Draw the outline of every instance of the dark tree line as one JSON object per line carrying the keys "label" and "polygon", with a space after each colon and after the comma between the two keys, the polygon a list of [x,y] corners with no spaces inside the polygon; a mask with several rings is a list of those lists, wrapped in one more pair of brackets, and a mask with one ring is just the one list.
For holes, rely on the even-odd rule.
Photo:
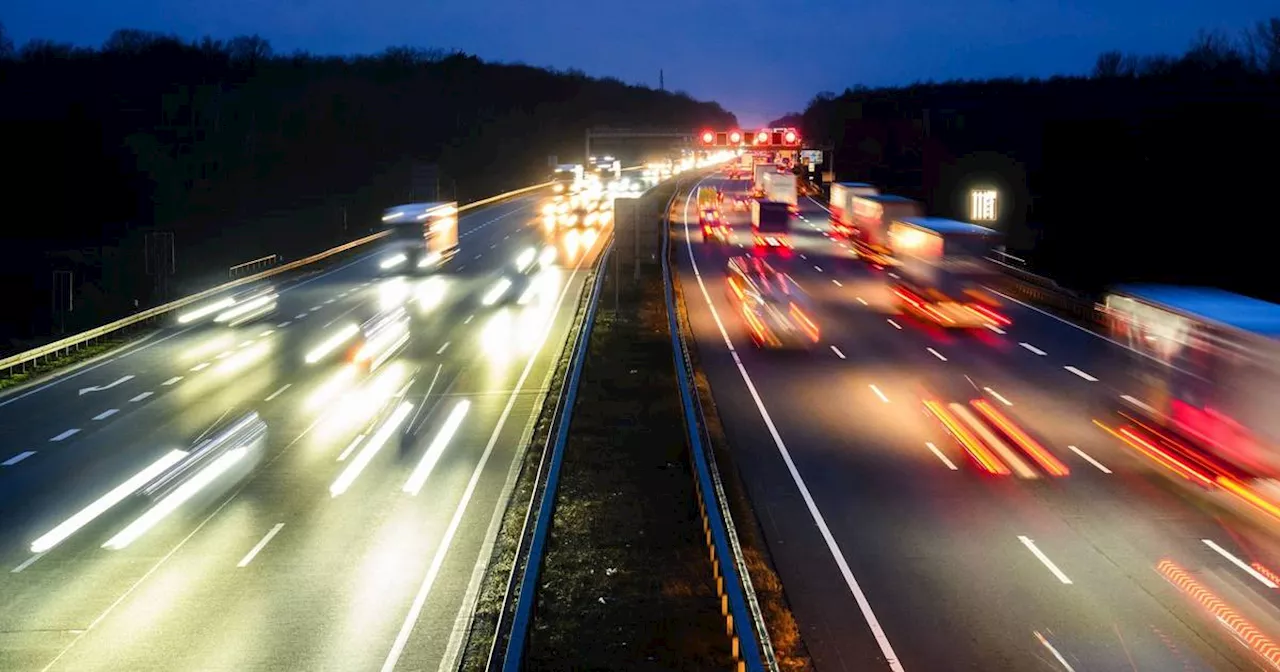
{"label": "dark tree line", "polygon": [[1007,231],[1009,248],[1028,258],[1035,269],[1090,292],[1118,282],[1148,281],[1208,284],[1280,301],[1280,285],[1273,274],[1278,211],[1275,162],[1280,155],[1280,18],[1258,23],[1236,39],[1220,33],[1202,33],[1181,56],[1139,56],[1112,51],[1098,56],[1092,76],[945,82],[877,89],[858,87],[816,96],[804,111],[778,121],[800,124],[810,142],[833,146],[837,180],[871,180],[889,191],[924,200],[932,214],[968,220],[970,189],[994,186],[1000,193],[999,227]]}
{"label": "dark tree line", "polygon": [[306,53],[276,54],[260,36],[193,40],[136,30],[118,30],[98,50],[36,39],[16,48],[0,26],[0,138],[6,153],[4,290],[9,300],[0,339],[40,338],[52,330],[51,276],[55,269],[73,270],[76,293],[71,328],[82,327],[163,299],[144,255],[148,232],[172,231],[178,272],[166,289],[170,296],[217,280],[233,264],[275,252],[291,259],[367,232],[385,206],[409,200],[413,166],[436,165],[441,197],[466,201],[545,179],[549,154],[577,161],[587,126],[687,128],[734,123],[732,116],[713,103],[573,71],[559,72],[516,64],[489,63],[465,53],[399,46],[368,56],[319,56]]}

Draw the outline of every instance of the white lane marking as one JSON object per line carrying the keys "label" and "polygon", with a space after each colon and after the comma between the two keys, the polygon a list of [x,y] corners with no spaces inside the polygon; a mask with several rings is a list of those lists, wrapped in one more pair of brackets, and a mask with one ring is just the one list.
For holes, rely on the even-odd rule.
{"label": "white lane marking", "polygon": [[182,380],[184,376],[175,376],[162,383],[163,386],[170,386]]}
{"label": "white lane marking", "polygon": [[843,287],[842,283],[840,281],[833,279],[832,281],[835,285],[839,287]]}
{"label": "white lane marking", "polygon": [[8,467],[13,466],[33,455],[36,454],[36,451],[25,451],[16,455],[1,463],[0,466]]}
{"label": "white lane marking", "polygon": [[926,350],[945,363],[948,359],[932,347],[927,347]]}
{"label": "white lane marking", "polygon": [[1019,535],[1018,540],[1025,546],[1064,584],[1069,585],[1073,583],[1070,578],[1065,575],[1036,545],[1034,541],[1027,537]]}
{"label": "white lane marking", "polygon": [[133,379],[134,375],[126,375],[106,385],[81,388],[79,391],[79,396],[82,396],[88,393],[108,390]]}
{"label": "white lane marking", "polygon": [[320,310],[322,306],[314,306],[309,309],[309,312],[315,312]]}
{"label": "white lane marking", "polygon": [[457,266],[457,270],[460,271],[462,271],[466,266],[465,264],[461,264]]}
{"label": "white lane marking", "polygon": [[337,461],[342,462],[347,458],[366,437],[366,434],[358,434],[352,441],[344,451],[338,456]]}
{"label": "white lane marking", "polygon": [[1064,369],[1090,382],[1098,382],[1097,378],[1073,366],[1064,366]]}
{"label": "white lane marking", "polygon": [[437,355],[441,355],[449,346],[451,342],[446,342],[434,353]]}
{"label": "white lane marking", "polygon": [[1020,342],[1019,345],[1024,348],[1033,353],[1042,356],[1044,356],[1048,353],[1028,343],[1024,342]]}
{"label": "white lane marking", "polygon": [[490,249],[496,249],[496,244],[491,244],[489,248]]}
{"label": "white lane marking", "polygon": [[865,305],[863,306],[869,305],[868,302],[861,297],[856,297],[857,301],[863,305]]}
{"label": "white lane marking", "polygon": [[248,565],[254,558],[271,540],[283,527],[285,523],[277,523],[238,563],[237,567],[242,568]]}
{"label": "white lane marking", "polygon": [[951,470],[958,470],[958,468],[933,442],[926,442],[927,448],[937,457]]}
{"label": "white lane marking", "polygon": [[1239,558],[1221,546],[1209,539],[1202,539],[1202,542],[1211,549],[1248,574],[1268,588],[1275,589],[1278,587],[1276,583],[1245,563]]}
{"label": "white lane marking", "polygon": [[329,305],[335,302],[335,298],[330,298],[323,302],[323,305]]}
{"label": "white lane marking", "polygon": [[483,256],[480,254],[478,254],[473,257],[473,260],[478,260]]}
{"label": "white lane marking", "polygon": [[299,320],[303,319],[307,317],[307,313],[300,313],[294,317],[295,320]]}
{"label": "white lane marking", "polygon": [[510,238],[510,234],[508,234],[504,236],[504,240],[506,240]]}
{"label": "white lane marking", "polygon": [[468,324],[474,319],[475,315],[473,314],[471,315],[470,315],[464,320],[463,325]]}
{"label": "white lane marking", "polygon": [[892,319],[887,319],[887,322],[895,328],[901,330],[902,328],[901,326]]}
{"label": "white lane marking", "polygon": [[1038,631],[1034,631],[1034,634],[1038,640],[1055,658],[1061,665],[1065,668],[1066,672],[1075,672],[1074,668],[1067,661],[1049,641]]}
{"label": "white lane marking", "polygon": [[1072,445],[1067,445],[1068,449],[1075,453],[1087,462],[1104,473],[1109,474],[1113,473],[1111,470],[1076,446]]}
{"label": "white lane marking", "polygon": [[72,429],[69,429],[49,439],[50,442],[60,442],[76,434],[80,431],[77,427]]}
{"label": "white lane marking", "polygon": [[807,256],[803,254],[800,255],[800,256],[802,260],[807,260]]}
{"label": "white lane marking", "polygon": [[1002,329],[993,325],[985,325],[988,329],[996,333],[1001,335],[1005,335],[1007,333]]}
{"label": "white lane marking", "polygon": [[869,386],[872,391],[885,403],[889,403],[889,400],[883,392],[874,384],[870,384]]}
{"label": "white lane marking", "polygon": [[118,409],[113,408],[105,411],[95,416],[93,416],[93,420],[99,421],[104,420],[118,413]]}
{"label": "white lane marking", "polygon": [[273,400],[290,388],[292,384],[286,384],[264,399],[264,401],[268,402]]}
{"label": "white lane marking", "polygon": [[211,365],[207,362],[203,362],[191,368],[190,371],[195,372],[199,372]]}
{"label": "white lane marking", "polygon": [[841,359],[846,359],[846,357],[839,348],[834,345],[829,346],[833,352]]}
{"label": "white lane marking", "polygon": [[153,392],[147,391],[134,396],[128,401],[136,403],[143,400],[153,395]]}
{"label": "white lane marking", "polygon": [[1007,406],[1012,406],[1013,403],[990,387],[984,387],[983,389],[993,397],[1002,403]]}
{"label": "white lane marking", "polygon": [[232,356],[233,352],[229,350],[221,353],[214,358],[217,360],[222,360]]}
{"label": "white lane marking", "polygon": [[860,610],[878,644],[888,666],[894,672],[905,671],[863,591],[853,574],[832,533],[794,462],[755,386],[732,345],[701,277],[694,254],[688,225],[691,194],[686,199],[684,220],[685,240],[688,256],[705,300],[725,342],[732,354],[739,373],[751,396],[810,513]]}
{"label": "white lane marking", "polygon": [[[537,343],[520,375],[471,476],[463,492],[454,514],[438,544],[430,565],[381,669],[382,672],[392,672],[404,650],[421,614],[428,596],[437,577],[487,463],[509,416],[555,323],[555,319],[548,319]],[[558,314],[573,283],[565,282],[551,315]],[[583,254],[572,272],[577,273],[587,255]]]}
{"label": "white lane marking", "polygon": [[820,273],[824,271],[823,270],[820,266],[814,265],[814,269],[818,272]]}
{"label": "white lane marking", "polygon": [[11,573],[19,573],[33,564],[41,558],[46,553],[41,553],[35,554],[19,565],[12,570]]}
{"label": "white lane marking", "polygon": [[1149,412],[1155,412],[1156,409],[1142,401],[1130,395],[1126,394],[1121,396],[1121,399],[1137,406]]}

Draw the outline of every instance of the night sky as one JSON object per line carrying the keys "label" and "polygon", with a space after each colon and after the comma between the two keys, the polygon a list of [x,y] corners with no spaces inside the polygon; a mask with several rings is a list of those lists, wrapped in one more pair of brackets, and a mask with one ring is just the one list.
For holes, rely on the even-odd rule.
{"label": "night sky", "polygon": [[1099,52],[1117,48],[1138,53],[1180,53],[1202,27],[1237,34],[1241,28],[1280,12],[1275,0],[918,0],[835,0],[707,2],[702,0],[643,2],[597,2],[494,0],[292,0],[272,3],[259,0],[69,0],[12,3],[0,17],[16,44],[37,37],[97,46],[116,28],[128,27],[176,33],[183,37],[261,34],[281,53],[299,49],[320,53],[366,53],[401,44],[464,50],[486,59],[581,70],[656,87],[659,69],[665,70],[666,87],[720,102],[748,126],[756,126],[789,110],[799,110],[819,90],[842,91],[846,86],[902,84],[918,80],[1007,75],[1041,76],[1088,71]]}

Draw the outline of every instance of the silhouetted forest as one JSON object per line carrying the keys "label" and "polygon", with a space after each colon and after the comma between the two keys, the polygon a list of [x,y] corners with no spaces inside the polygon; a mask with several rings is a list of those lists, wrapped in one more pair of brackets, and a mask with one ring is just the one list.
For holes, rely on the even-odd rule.
{"label": "silhouetted forest", "polygon": [[1081,290],[1096,291],[1112,283],[1137,280],[1212,285],[1280,301],[1280,285],[1273,273],[1280,209],[1274,198],[1280,154],[1280,18],[1257,23],[1239,37],[1203,32],[1181,56],[1137,56],[1114,51],[1099,56],[1091,76],[924,83],[895,88],[851,88],[841,94],[819,93],[802,113],[780,119],[803,127],[808,144],[833,146],[837,180],[870,180],[888,191],[924,200],[931,213],[969,221],[969,189],[992,186],[1000,191],[1000,227],[1007,231],[1010,251],[1028,258],[1033,268]]}
{"label": "silhouetted forest", "polygon": [[[735,122],[719,105],[617,81],[514,64],[488,63],[468,54],[399,46],[371,56],[276,55],[267,41],[257,36],[192,41],[138,30],[118,30],[97,50],[36,39],[16,49],[0,27],[0,134],[6,165],[4,293],[8,301],[0,329],[0,342],[44,336],[52,330],[82,328],[164,299],[148,271],[144,250],[148,232],[172,231],[177,273],[167,291],[170,296],[224,279],[230,265],[274,253],[293,259],[370,231],[384,206],[430,196],[419,187],[434,164],[441,197],[470,200],[547,178],[549,154],[579,162],[587,126],[691,128]],[[67,325],[53,324],[52,276],[57,269],[74,271],[75,305]]]}

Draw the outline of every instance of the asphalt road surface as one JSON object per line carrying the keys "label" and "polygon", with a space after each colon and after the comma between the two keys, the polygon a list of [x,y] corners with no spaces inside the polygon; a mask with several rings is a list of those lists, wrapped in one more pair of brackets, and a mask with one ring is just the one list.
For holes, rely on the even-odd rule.
{"label": "asphalt road surface", "polygon": [[[4,531],[0,554],[0,670],[342,670],[437,669],[457,656],[487,553],[484,547],[505,502],[519,448],[529,431],[601,242],[594,237],[554,238],[535,223],[538,200],[528,196],[465,214],[460,220],[461,250],[449,271],[427,279],[380,278],[377,252],[281,283],[278,309],[268,318],[234,329],[211,324],[169,329],[42,384],[0,396],[0,524]],[[239,478],[224,475],[123,549],[103,545],[149,508],[140,494],[126,497],[47,552],[32,553],[34,541],[176,448],[187,450],[211,425],[253,409],[269,426],[266,444],[256,468]],[[333,332],[371,317],[380,305],[404,305],[412,318],[411,338],[404,353],[369,377],[347,374],[339,356],[308,364],[304,358]],[[523,303],[484,305],[482,299],[525,248],[550,242],[558,246],[558,260]],[[404,404],[410,405],[401,427],[374,453],[376,431]],[[350,486],[336,495],[330,492],[345,473]]]}
{"label": "asphalt road surface", "polygon": [[[1280,657],[1280,601],[1276,597],[1280,554],[1268,528],[1214,495],[1184,485],[1091,422],[1130,390],[1121,369],[1127,353],[1120,346],[1030,307],[1006,301],[1012,324],[996,332],[948,334],[895,310],[883,271],[857,260],[847,245],[828,236],[828,215],[817,201],[801,197],[800,218],[793,218],[794,255],[770,258],[814,299],[822,340],[807,354],[756,350],[726,296],[724,272],[728,256],[751,253],[748,214],[734,212],[732,243],[702,242],[695,205],[685,198],[685,222],[672,228],[673,244],[699,353],[734,453],[810,652],[820,670],[1176,670],[1270,669]],[[995,458],[1009,467],[1007,476],[985,473],[925,407],[925,400],[976,410],[975,399],[998,411],[1055,458],[1041,463],[1017,447]],[[731,193],[746,184],[713,177],[703,181]]]}

